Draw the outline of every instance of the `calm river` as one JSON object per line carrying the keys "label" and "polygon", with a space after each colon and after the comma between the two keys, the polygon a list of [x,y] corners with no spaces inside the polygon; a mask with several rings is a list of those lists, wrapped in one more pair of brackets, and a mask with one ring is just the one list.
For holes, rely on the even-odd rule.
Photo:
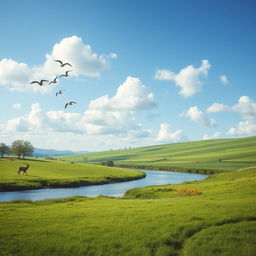
{"label": "calm river", "polygon": [[14,192],[0,192],[0,201],[9,201],[19,199],[34,200],[40,200],[56,198],[62,198],[79,195],[83,196],[92,197],[102,195],[114,197],[122,197],[125,193],[129,189],[142,187],[154,185],[177,184],[181,183],[185,181],[190,181],[201,180],[207,178],[207,175],[194,174],[177,172],[155,171],[145,170],[146,177],[142,179],[126,182],[117,183],[111,184],[100,185],[84,186],[72,188],[43,189],[31,190],[20,191]]}

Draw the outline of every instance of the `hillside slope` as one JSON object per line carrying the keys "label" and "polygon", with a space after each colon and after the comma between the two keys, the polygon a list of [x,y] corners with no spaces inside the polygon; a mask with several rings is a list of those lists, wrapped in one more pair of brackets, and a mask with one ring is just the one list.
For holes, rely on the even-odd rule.
{"label": "hillside slope", "polygon": [[124,150],[115,150],[93,153],[82,154],[69,156],[61,156],[60,159],[64,160],[82,162],[100,163],[104,161],[110,160],[114,161],[116,165],[139,166],[152,167],[170,168],[198,170],[235,170],[241,168],[248,167],[256,165],[256,136],[251,137],[234,139],[222,139],[199,141],[151,146]]}

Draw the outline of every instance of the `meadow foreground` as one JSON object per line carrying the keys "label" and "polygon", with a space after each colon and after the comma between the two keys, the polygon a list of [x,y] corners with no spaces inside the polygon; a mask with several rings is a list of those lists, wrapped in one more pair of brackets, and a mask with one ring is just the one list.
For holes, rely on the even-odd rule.
{"label": "meadow foreground", "polygon": [[41,256],[45,255],[58,256],[83,256],[87,255],[95,256],[99,255],[110,256],[116,255],[125,256],[147,256],[151,255],[168,256],[174,256],[178,255],[191,256],[239,255],[254,256],[256,252],[255,240],[256,234],[256,168],[228,173],[213,175],[206,180],[199,182],[186,183],[179,185],[170,185],[150,187],[128,191],[125,198],[119,199],[101,197],[95,198],[75,197],[64,199],[37,201],[39,202],[20,201],[5,203],[0,203],[0,248],[1,256],[20,255],[26,255]]}

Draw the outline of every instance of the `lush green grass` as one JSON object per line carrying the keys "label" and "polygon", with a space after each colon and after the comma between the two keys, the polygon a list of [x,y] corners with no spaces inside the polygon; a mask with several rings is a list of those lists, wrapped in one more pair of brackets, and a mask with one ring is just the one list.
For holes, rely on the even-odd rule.
{"label": "lush green grass", "polygon": [[76,197],[64,199],[33,202],[20,201],[7,203],[0,203],[0,256],[14,255],[19,256],[41,256],[45,255],[58,256],[97,256],[101,255],[108,256],[175,256],[179,255],[188,256],[220,256],[256,256],[256,169],[242,170],[242,171],[213,175],[203,181],[174,185],[158,186],[132,190],[128,192],[126,198],[118,199],[101,197],[97,198],[90,198]]}
{"label": "lush green grass", "polygon": [[252,137],[235,139],[224,139],[178,143],[130,149],[122,150],[115,150],[95,153],[91,153],[60,157],[60,159],[79,162],[88,161],[94,163],[99,163],[103,161],[112,160],[118,165],[135,166],[154,168],[188,170],[201,170],[224,171],[236,170],[242,168],[256,165],[256,136]]}
{"label": "lush green grass", "polygon": [[256,256],[256,166],[248,169],[243,168],[256,165],[256,137],[249,138],[202,141],[164,145],[125,150],[112,151],[75,156],[63,157],[70,162],[44,161],[29,161],[31,166],[26,177],[16,175],[16,167],[22,162],[12,161],[0,161],[1,180],[2,184],[16,184],[24,182],[32,183],[42,181],[46,184],[73,185],[80,181],[98,182],[137,176],[141,174],[135,171],[120,169],[116,169],[79,163],[73,163],[69,161],[84,161],[86,156],[93,163],[110,160],[120,165],[128,165],[183,170],[201,170],[225,172],[209,176],[205,181],[189,182],[177,185],[154,186],[130,190],[126,193],[125,198],[120,199],[103,197],[94,198],[74,197],[64,199],[48,200],[34,202],[21,200],[7,203],[0,203],[0,256],[42,256],[46,255],[57,256],[196,256]]}
{"label": "lush green grass", "polygon": [[25,162],[31,165],[27,171],[28,175],[17,175],[17,166],[24,166],[24,160],[18,160],[15,158],[0,158],[0,191],[23,189],[28,189],[46,187],[66,187],[83,185],[98,184],[129,180],[145,176],[142,172],[134,170],[101,166],[97,165],[57,161],[45,160],[34,160],[36,159],[25,160]]}

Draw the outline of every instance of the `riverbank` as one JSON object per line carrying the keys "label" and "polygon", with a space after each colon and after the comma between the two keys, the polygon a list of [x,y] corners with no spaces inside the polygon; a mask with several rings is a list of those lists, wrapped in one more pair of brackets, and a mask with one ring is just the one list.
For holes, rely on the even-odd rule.
{"label": "riverbank", "polygon": [[55,256],[111,255],[134,256],[134,255],[147,256],[151,255],[172,256],[182,255],[191,256],[205,255],[209,256],[240,255],[254,256],[256,252],[256,246],[254,241],[256,236],[256,192],[255,188],[256,182],[256,168],[234,172],[211,175],[206,180],[176,185],[155,186],[132,190],[128,193],[126,198],[121,199],[102,197],[93,198],[79,197],[71,197],[63,199],[46,200],[33,202],[20,200],[15,202],[0,203],[0,250],[3,255],[13,255],[20,256],[27,255],[39,256],[48,255]]}
{"label": "riverbank", "polygon": [[117,167],[124,168],[129,168],[147,170],[156,170],[165,171],[178,172],[182,172],[196,174],[204,174],[208,175],[211,174],[215,174],[227,171],[227,170],[209,169],[205,169],[189,168],[185,169],[183,168],[179,168],[164,166],[145,165],[133,165],[119,164],[114,165]]}
{"label": "riverbank", "polygon": [[90,186],[82,186],[75,188],[76,187],[53,189],[50,188],[46,189],[39,189],[22,191],[8,192],[0,192],[0,201],[3,202],[17,200],[33,200],[33,201],[50,199],[65,198],[72,196],[80,196],[95,197],[100,196],[117,197],[119,198],[124,196],[127,191],[131,189],[144,187],[149,186],[158,185],[175,184],[179,184],[185,182],[191,182],[197,180],[202,180],[208,177],[207,175],[192,174],[184,173],[179,173],[162,171],[158,171],[146,170],[146,177],[142,179],[138,179],[127,182],[121,182],[109,184],[105,184]]}
{"label": "riverbank", "polygon": [[15,159],[0,159],[1,176],[0,177],[0,192],[9,191],[16,191],[36,189],[47,188],[61,188],[85,186],[106,184],[129,181],[144,178],[146,173],[137,170],[112,167],[108,167],[96,165],[67,162],[59,162],[61,161],[27,159],[26,163],[30,165],[27,171],[28,175],[17,175],[17,167],[24,166],[23,161]]}

